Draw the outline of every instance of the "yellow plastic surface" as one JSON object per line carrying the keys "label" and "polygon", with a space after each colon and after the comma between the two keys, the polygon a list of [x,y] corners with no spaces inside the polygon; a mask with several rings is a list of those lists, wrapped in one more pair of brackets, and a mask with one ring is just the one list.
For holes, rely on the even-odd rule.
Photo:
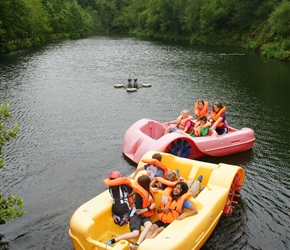
{"label": "yellow plastic surface", "polygon": [[[153,250],[158,249],[175,250],[181,250],[200,249],[209,237],[216,226],[223,212],[233,180],[238,173],[239,177],[239,185],[242,186],[245,178],[245,172],[241,167],[227,164],[215,164],[182,158],[176,157],[170,154],[162,153],[162,163],[172,170],[179,169],[180,175],[188,180],[196,179],[201,173],[204,177],[202,183],[204,189],[195,199],[191,197],[190,201],[198,211],[198,214],[184,219],[180,221],[174,221],[154,239],[147,239],[140,244],[138,250]],[[106,249],[121,250],[128,250],[130,242],[123,240],[117,243],[112,247],[104,245],[107,240],[130,231],[128,225],[120,226],[116,225],[113,221],[111,213],[112,198],[107,190],[79,207],[72,217],[70,223],[70,228],[69,232],[75,250],[102,250]],[[156,206],[159,206],[159,202],[161,198],[161,190],[155,196]],[[146,159],[150,158],[157,151],[150,151],[141,158]],[[151,218],[153,222],[157,219],[157,214]],[[138,166],[145,164],[141,160]],[[130,241],[135,243],[137,239],[133,239]],[[145,172],[139,174],[136,178],[141,174]]]}

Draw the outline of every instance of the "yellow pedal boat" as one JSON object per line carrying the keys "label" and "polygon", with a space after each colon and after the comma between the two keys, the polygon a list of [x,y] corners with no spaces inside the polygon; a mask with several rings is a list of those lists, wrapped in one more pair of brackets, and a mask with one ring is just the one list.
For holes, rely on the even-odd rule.
{"label": "yellow pedal boat", "polygon": [[[160,152],[162,155],[162,161],[169,169],[173,170],[178,169],[181,176],[188,180],[195,180],[200,174],[204,175],[202,183],[203,189],[196,198],[190,198],[190,201],[198,211],[198,214],[181,220],[172,222],[169,226],[153,239],[146,239],[140,245],[138,250],[156,250],[160,249],[173,250],[179,250],[200,249],[210,236],[217,224],[222,214],[231,214],[235,204],[238,202],[233,199],[239,196],[238,192],[242,187],[245,176],[245,172],[241,167],[227,164],[214,164],[183,158]],[[137,238],[130,241],[122,240],[112,246],[106,246],[105,242],[113,237],[129,232],[129,225],[118,226],[114,223],[111,212],[112,198],[107,190],[97,196],[84,204],[76,210],[71,219],[69,233],[75,250],[103,250],[107,249],[120,250],[129,250],[129,243],[136,243]],[[150,151],[143,156],[138,166],[144,165],[142,159],[149,159],[157,151]],[[161,199],[161,190],[154,194],[157,208]],[[157,221],[157,215],[153,215],[152,222]],[[142,171],[138,174],[145,174]]]}

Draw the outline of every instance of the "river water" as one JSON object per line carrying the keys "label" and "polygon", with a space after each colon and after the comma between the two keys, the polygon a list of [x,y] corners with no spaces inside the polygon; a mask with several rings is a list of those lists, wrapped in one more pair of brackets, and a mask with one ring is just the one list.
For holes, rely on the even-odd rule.
{"label": "river water", "polygon": [[[290,177],[290,107],[289,103],[290,91],[290,65],[285,63],[263,58],[253,53],[234,48],[183,45],[118,36],[99,36],[80,40],[70,40],[60,41],[13,53],[0,58],[0,103],[10,103],[10,109],[13,115],[10,123],[20,122],[21,130],[18,136],[5,146],[3,151],[7,165],[1,172],[1,188],[4,193],[17,194],[24,200],[26,215],[9,224],[0,227],[10,250],[29,249],[54,249],[58,250],[73,249],[68,233],[70,219],[75,210],[81,205],[106,189],[102,182],[111,170],[118,170],[124,175],[132,174],[136,166],[125,158],[122,153],[122,141],[125,131],[136,121],[142,118],[150,118],[164,122],[176,118],[181,110],[185,108],[192,110],[197,99],[202,98],[211,102],[220,101],[227,106],[227,121],[236,128],[249,127],[254,129],[256,140],[252,150],[227,157],[207,157],[200,160],[216,163],[220,162],[239,165],[245,169],[246,177],[238,205],[231,216],[223,216],[214,232],[202,249],[290,249],[289,199]],[[127,84],[128,74],[137,79],[139,84],[148,83],[152,84],[152,88],[142,88],[132,94],[122,89],[114,88],[114,84]]]}

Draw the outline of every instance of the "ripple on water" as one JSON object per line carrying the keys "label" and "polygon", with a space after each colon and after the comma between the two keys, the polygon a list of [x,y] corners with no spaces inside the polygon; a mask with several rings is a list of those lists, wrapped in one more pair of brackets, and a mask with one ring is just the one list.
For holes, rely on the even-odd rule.
{"label": "ripple on water", "polygon": [[[206,157],[202,160],[217,163],[223,162],[242,166],[247,172],[239,203],[231,217],[223,216],[212,235],[202,249],[289,249],[289,154],[289,114],[289,110],[279,104],[289,101],[284,92],[267,91],[267,86],[272,84],[266,80],[274,75],[283,75],[284,66],[278,64],[270,70],[261,59],[249,54],[242,57],[222,57],[218,55],[228,50],[233,53],[236,48],[196,47],[165,44],[160,42],[141,41],[135,38],[107,37],[96,37],[79,40],[68,40],[48,44],[42,48],[27,50],[5,56],[0,62],[0,99],[10,103],[14,122],[19,121],[21,130],[17,138],[5,147],[7,167],[2,171],[1,188],[6,192],[11,192],[23,198],[28,214],[13,223],[1,228],[10,244],[10,249],[72,249],[68,231],[69,221],[73,213],[80,205],[106,189],[101,180],[107,177],[109,172],[118,169],[125,177],[133,172],[136,167],[122,155],[122,140],[125,132],[134,122],[142,118],[150,118],[163,122],[175,119],[182,109],[188,108],[192,112],[194,102],[200,98],[208,100],[211,104],[215,101],[220,101],[227,106],[227,119],[231,125],[238,128],[249,127],[254,129],[256,140],[252,150],[225,157]],[[139,89],[134,93],[128,93],[123,89],[117,89],[112,86],[117,83],[127,84],[129,74],[137,77],[139,83],[150,83],[153,87]],[[273,124],[273,113],[280,121]],[[279,90],[280,82],[275,81],[275,88]]]}

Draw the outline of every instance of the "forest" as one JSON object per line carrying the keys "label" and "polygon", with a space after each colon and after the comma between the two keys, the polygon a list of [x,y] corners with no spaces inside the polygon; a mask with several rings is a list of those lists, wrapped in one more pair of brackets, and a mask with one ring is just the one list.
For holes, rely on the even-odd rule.
{"label": "forest", "polygon": [[285,0],[0,0],[0,54],[7,53],[34,45],[42,42],[67,38],[74,39],[101,34],[119,33],[145,37],[187,42],[191,44],[202,44],[239,47],[255,51],[266,57],[290,62],[290,0]]}

